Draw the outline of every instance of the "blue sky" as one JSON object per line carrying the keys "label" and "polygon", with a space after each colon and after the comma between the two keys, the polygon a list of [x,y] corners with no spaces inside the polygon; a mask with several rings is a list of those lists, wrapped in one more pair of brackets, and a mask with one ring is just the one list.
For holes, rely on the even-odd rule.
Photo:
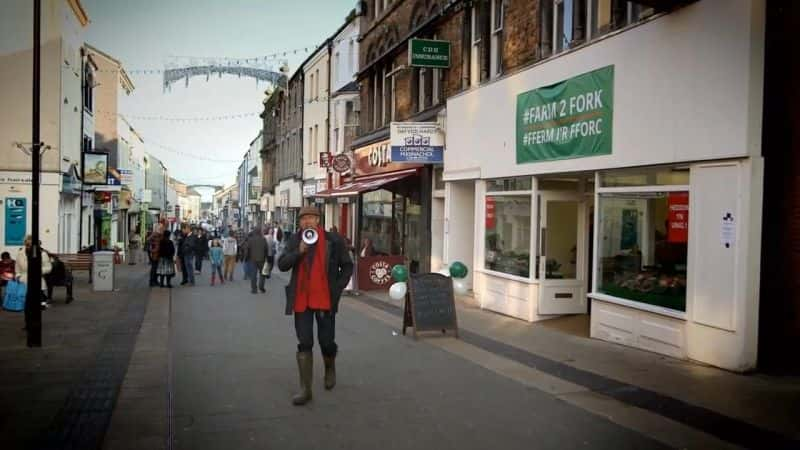
{"label": "blue sky", "polygon": [[[82,0],[91,20],[85,36],[87,42],[119,59],[127,70],[146,69],[162,69],[172,56],[252,58],[307,47],[311,50],[340,27],[349,11],[355,7],[356,0],[305,0],[290,2],[270,0]],[[232,120],[184,122],[130,118],[130,122],[143,137],[148,151],[163,161],[174,178],[191,183],[229,184],[234,182],[238,162],[210,162],[182,155],[162,147],[211,159],[240,161],[262,125],[257,115]],[[181,118],[218,116],[261,111],[266,83],[257,83],[252,79],[227,76],[206,81],[203,77],[191,78],[187,89],[181,81],[173,85],[171,91],[162,92],[162,75],[130,73],[136,88],[120,105],[121,113],[130,116]],[[302,50],[296,53],[290,52],[286,56],[292,73],[309,54]]]}

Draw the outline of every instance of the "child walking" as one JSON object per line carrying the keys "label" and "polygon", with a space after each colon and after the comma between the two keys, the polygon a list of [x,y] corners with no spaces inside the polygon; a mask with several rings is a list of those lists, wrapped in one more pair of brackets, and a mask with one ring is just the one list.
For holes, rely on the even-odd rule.
{"label": "child walking", "polygon": [[223,249],[219,239],[214,239],[209,250],[209,256],[212,267],[212,272],[211,285],[215,286],[216,276],[219,275],[220,283],[224,285],[224,277],[222,271],[222,267],[224,258]]}

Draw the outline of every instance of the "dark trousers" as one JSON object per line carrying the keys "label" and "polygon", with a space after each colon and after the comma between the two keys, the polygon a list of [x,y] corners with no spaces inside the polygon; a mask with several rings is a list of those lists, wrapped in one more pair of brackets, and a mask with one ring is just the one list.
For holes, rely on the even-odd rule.
{"label": "dark trousers", "polygon": [[158,285],[157,270],[158,264],[158,260],[154,261],[151,258],[150,263],[150,286],[154,286]]}
{"label": "dark trousers", "polygon": [[195,283],[194,264],[193,266],[194,255],[185,255],[181,257],[182,265],[182,282],[187,283]]}
{"label": "dark trousers", "polygon": [[271,278],[271,273],[273,269],[275,260],[275,256],[273,255],[271,256],[267,256],[268,272],[266,276],[267,278]]}
{"label": "dark trousers", "polygon": [[[66,289],[67,296],[66,299],[69,300],[73,299],[72,282],[71,280],[64,283],[63,285]],[[47,285],[47,297],[48,301],[53,301],[53,293],[55,285],[48,282]]]}
{"label": "dark trousers", "polygon": [[326,311],[307,309],[301,313],[294,312],[295,329],[298,341],[298,352],[311,352],[313,348],[314,335],[313,330],[314,321],[316,318],[318,339],[323,356],[335,357],[339,348],[335,342],[335,314],[330,311]]}
{"label": "dark trousers", "polygon": [[204,257],[202,254],[196,257],[195,264],[195,269],[200,272],[202,271],[202,265]]}
{"label": "dark trousers", "polygon": [[248,262],[248,267],[250,271],[248,278],[250,279],[251,287],[252,292],[256,292],[258,282],[258,288],[262,290],[265,288],[265,277],[261,274],[264,263],[263,261],[261,262]]}

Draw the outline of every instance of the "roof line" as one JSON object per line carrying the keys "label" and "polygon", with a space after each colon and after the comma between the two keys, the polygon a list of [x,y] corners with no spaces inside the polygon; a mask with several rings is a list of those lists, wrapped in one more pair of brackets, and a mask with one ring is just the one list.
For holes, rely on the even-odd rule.
{"label": "roof line", "polygon": [[84,46],[92,52],[107,59],[118,67],[121,77],[120,83],[123,89],[129,92],[133,91],[135,88],[135,86],[125,70],[122,63],[118,59],[99,49],[90,44],[85,42]]}

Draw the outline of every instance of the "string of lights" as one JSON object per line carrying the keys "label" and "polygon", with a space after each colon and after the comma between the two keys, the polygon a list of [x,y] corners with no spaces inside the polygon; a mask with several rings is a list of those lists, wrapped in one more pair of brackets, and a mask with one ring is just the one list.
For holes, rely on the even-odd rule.
{"label": "string of lights", "polygon": [[[284,58],[292,55],[305,54],[316,50],[319,46],[306,46],[276,52],[256,57],[242,58],[223,56],[197,56],[175,55],[170,57],[171,61],[166,69],[152,68],[144,68],[124,69],[130,75],[160,75],[176,66],[176,60],[182,60],[187,61],[193,66],[238,66],[251,64]],[[354,42],[358,39],[354,37],[335,39],[332,44],[337,45],[345,41]],[[119,69],[99,69],[94,72],[114,72]]]}
{"label": "string of lights", "polygon": [[158,143],[151,140],[147,140],[147,145],[151,145],[166,151],[183,156],[188,157],[194,160],[198,160],[211,162],[228,163],[241,163],[241,160],[230,160],[210,158],[203,156],[196,155],[191,153],[180,150],[167,146]]}
{"label": "string of lights", "polygon": [[100,110],[96,110],[93,114],[109,117],[118,116],[129,120],[152,121],[188,122],[213,121],[218,121],[233,120],[254,117],[258,117],[260,113],[258,112],[252,112],[244,113],[213,116],[181,117],[156,116],[138,115],[134,115],[119,113],[114,113]]}

